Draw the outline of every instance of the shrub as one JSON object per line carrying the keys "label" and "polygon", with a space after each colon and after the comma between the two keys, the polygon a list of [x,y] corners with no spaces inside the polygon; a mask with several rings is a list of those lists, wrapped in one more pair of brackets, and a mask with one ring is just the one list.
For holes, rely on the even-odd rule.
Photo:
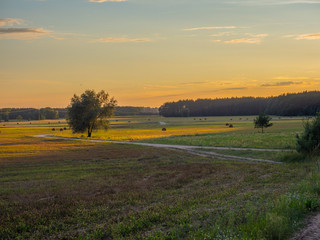
{"label": "shrub", "polygon": [[295,136],[297,137],[297,151],[304,154],[310,154],[308,155],[319,154],[320,152],[320,113],[317,113],[316,117],[310,122],[309,120],[304,123],[304,132],[299,136],[300,135]]}

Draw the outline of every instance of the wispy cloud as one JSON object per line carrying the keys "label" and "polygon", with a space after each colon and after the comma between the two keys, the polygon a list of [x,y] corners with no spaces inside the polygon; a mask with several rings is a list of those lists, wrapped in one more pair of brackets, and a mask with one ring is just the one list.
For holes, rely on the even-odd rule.
{"label": "wispy cloud", "polygon": [[46,36],[50,34],[54,34],[54,32],[52,31],[46,30],[42,28],[0,28],[0,38],[9,39],[37,39],[41,37]]}
{"label": "wispy cloud", "polygon": [[282,82],[268,83],[260,85],[263,87],[267,87],[282,86],[297,85],[304,83],[302,82],[286,81],[284,82]]}
{"label": "wispy cloud", "polygon": [[229,32],[219,32],[221,33],[212,34],[209,36],[215,37],[219,37],[226,36],[235,35],[235,33]]}
{"label": "wispy cloud", "polygon": [[275,77],[272,79],[279,80],[306,80],[310,78],[308,77],[295,77],[281,76],[277,76],[279,77]]}
{"label": "wispy cloud", "polygon": [[128,0],[89,0],[89,2],[103,3],[104,2],[125,2]]}
{"label": "wispy cloud", "polygon": [[135,43],[144,42],[150,42],[151,40],[147,38],[135,38],[119,37],[121,38],[113,37],[109,37],[105,38],[101,38],[96,40],[96,42],[109,43],[123,43],[134,42],[132,43],[137,42]]}
{"label": "wispy cloud", "polygon": [[176,89],[179,87],[175,85],[160,85],[146,84],[143,88],[147,90],[154,89]]}
{"label": "wispy cloud", "polygon": [[244,0],[242,1],[231,1],[227,3],[231,4],[235,4],[252,5],[257,5],[255,6],[264,5],[283,5],[302,4],[320,4],[320,1],[318,0],[258,0],[260,1],[252,0]]}
{"label": "wispy cloud", "polygon": [[311,33],[307,34],[293,35],[288,35],[282,36],[285,38],[292,38],[298,40],[315,40],[320,39],[320,33]]}
{"label": "wispy cloud", "polygon": [[210,27],[202,27],[186,28],[182,30],[185,31],[190,31],[205,30],[223,29],[234,29],[237,27],[235,26],[212,26]]}
{"label": "wispy cloud", "polygon": [[6,26],[21,25],[23,22],[23,20],[14,18],[4,18],[0,19],[0,26]]}
{"label": "wispy cloud", "polygon": [[235,39],[224,41],[224,43],[231,44],[245,43],[252,44],[256,44],[261,43],[261,39],[257,38],[241,38],[239,39]]}
{"label": "wispy cloud", "polygon": [[251,37],[249,38],[241,38],[228,40],[224,41],[224,43],[231,44],[247,43],[250,44],[258,44],[262,42],[263,38],[267,37],[269,35],[267,34],[250,34],[248,33],[244,35],[248,35]]}
{"label": "wispy cloud", "polygon": [[238,90],[245,90],[249,88],[247,87],[235,87],[233,88],[224,88],[220,90],[224,90],[227,91]]}
{"label": "wispy cloud", "polygon": [[195,81],[193,82],[185,82],[181,83],[182,85],[191,86],[198,85],[209,84],[213,82],[211,81]]}
{"label": "wispy cloud", "polygon": [[299,35],[295,38],[298,40],[311,40],[320,39],[320,33],[313,33],[309,34],[305,34]]}

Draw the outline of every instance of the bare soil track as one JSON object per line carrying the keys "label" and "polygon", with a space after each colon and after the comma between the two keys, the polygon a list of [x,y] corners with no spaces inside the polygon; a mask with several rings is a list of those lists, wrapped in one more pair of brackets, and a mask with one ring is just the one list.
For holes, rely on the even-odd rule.
{"label": "bare soil track", "polygon": [[282,164],[282,162],[273,161],[273,160],[260,159],[230,155],[223,154],[211,151],[204,151],[207,150],[232,150],[255,151],[274,151],[278,152],[281,151],[292,152],[292,150],[272,149],[267,149],[245,148],[222,147],[218,147],[198,146],[179,145],[163,144],[145,143],[137,142],[133,142],[115,141],[95,139],[85,139],[73,138],[54,136],[43,134],[45,135],[34,135],[33,137],[43,138],[56,139],[72,140],[83,141],[98,142],[102,142],[122,144],[128,144],[145,146],[161,148],[165,148],[182,150],[195,155],[206,157],[212,157],[223,160],[241,161],[248,162],[256,162],[267,163]]}
{"label": "bare soil track", "polygon": [[308,221],[308,226],[303,229],[295,236],[291,239],[294,240],[319,240],[320,238],[320,214],[310,218]]}

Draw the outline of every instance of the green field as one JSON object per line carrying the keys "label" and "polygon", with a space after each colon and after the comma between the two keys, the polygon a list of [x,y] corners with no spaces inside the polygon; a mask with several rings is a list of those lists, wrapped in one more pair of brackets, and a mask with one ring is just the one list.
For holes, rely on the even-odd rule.
{"label": "green field", "polygon": [[[215,158],[196,156],[183,151],[122,144],[88,142],[71,140],[36,138],[31,135],[46,134],[87,138],[81,134],[73,135],[70,130],[59,131],[68,125],[63,121],[46,121],[0,123],[0,239],[287,239],[303,225],[303,219],[310,214],[319,209],[320,181],[317,159],[308,160],[293,152],[284,152],[217,150],[207,150],[225,154],[280,161],[284,164],[225,161]],[[252,117],[224,117],[188,118],[165,118],[150,116],[144,117],[112,118],[110,131],[93,132],[93,138],[113,140],[136,141],[204,146],[220,146],[261,148],[295,149],[295,135],[303,130],[302,118],[274,118],[274,126],[266,130],[264,134],[253,128]],[[234,128],[226,127],[226,122],[234,124]],[[161,131],[164,126],[168,131]]]}

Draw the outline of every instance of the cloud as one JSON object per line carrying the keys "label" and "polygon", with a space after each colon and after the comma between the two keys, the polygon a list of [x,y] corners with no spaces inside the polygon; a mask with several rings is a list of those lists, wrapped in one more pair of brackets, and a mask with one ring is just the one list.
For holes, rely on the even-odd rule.
{"label": "cloud", "polygon": [[201,27],[187,28],[182,30],[185,31],[190,31],[205,30],[221,29],[233,29],[237,27],[233,26],[213,26],[211,27]]}
{"label": "cloud", "polygon": [[292,38],[298,40],[313,40],[320,39],[320,33],[311,33],[307,34],[293,35],[288,35],[282,36],[285,38]]}
{"label": "cloud", "polygon": [[257,44],[261,43],[262,39],[268,36],[268,34],[255,34],[248,33],[244,34],[252,37],[248,38],[241,38],[228,40],[224,41],[224,43],[231,44],[245,43],[252,44]]}
{"label": "cloud", "polygon": [[179,87],[175,85],[159,85],[145,84],[143,88],[147,90],[154,89],[176,89]]}
{"label": "cloud", "polygon": [[180,84],[190,86],[196,85],[200,85],[212,83],[212,81],[195,81],[193,82],[185,82]]}
{"label": "cloud", "polygon": [[252,44],[256,44],[261,43],[261,39],[257,38],[241,38],[239,39],[235,39],[224,41],[224,43],[231,44],[246,43]]}
{"label": "cloud", "polygon": [[257,34],[247,33],[244,35],[250,36],[256,38],[263,38],[269,36],[268,34]]}
{"label": "cloud", "polygon": [[219,37],[226,36],[235,35],[235,33],[229,32],[221,32],[216,34],[212,34],[209,36],[214,37]]}
{"label": "cloud", "polygon": [[104,2],[125,2],[128,0],[89,0],[89,2],[103,3]]}
{"label": "cloud", "polygon": [[96,40],[96,42],[111,43],[121,43],[134,42],[138,43],[139,42],[150,42],[151,40],[147,38],[129,38],[123,37],[119,38],[113,37],[109,37],[105,38],[101,38]]}
{"label": "cloud", "polygon": [[228,90],[226,91],[233,90],[245,90],[249,88],[246,87],[237,87],[233,88],[225,88],[220,90]]}
{"label": "cloud", "polygon": [[246,0],[244,1],[232,1],[227,3],[231,4],[235,4],[254,5],[258,5],[256,6],[263,5],[282,5],[301,4],[320,4],[320,1],[318,0],[258,0],[260,1],[252,0]]}
{"label": "cloud", "polygon": [[0,20],[0,26],[12,26],[16,24],[17,25],[21,25],[23,22],[24,21],[20,19],[10,18],[3,18],[1,19]]}
{"label": "cloud", "polygon": [[50,34],[54,34],[54,32],[53,31],[49,31],[41,28],[0,28],[0,38],[7,39],[37,39],[41,37],[46,36]]}
{"label": "cloud", "polygon": [[311,40],[320,39],[320,33],[313,33],[309,34],[305,34],[299,35],[294,39],[301,40]]}
{"label": "cloud", "polygon": [[269,87],[278,86],[282,86],[297,85],[304,83],[302,82],[296,82],[290,81],[286,81],[284,82],[268,83],[260,85],[263,87]]}
{"label": "cloud", "polygon": [[310,78],[308,77],[293,77],[281,76],[277,76],[279,77],[275,77],[272,79],[279,80],[306,80]]}

